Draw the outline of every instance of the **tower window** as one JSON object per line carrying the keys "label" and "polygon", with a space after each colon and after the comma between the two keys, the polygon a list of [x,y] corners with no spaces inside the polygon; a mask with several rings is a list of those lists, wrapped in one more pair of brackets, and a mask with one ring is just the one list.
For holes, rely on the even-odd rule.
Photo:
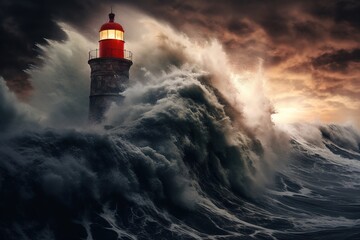
{"label": "tower window", "polygon": [[100,40],[111,39],[122,40],[123,42],[124,38],[124,34],[123,31],[111,29],[107,30],[100,31]]}

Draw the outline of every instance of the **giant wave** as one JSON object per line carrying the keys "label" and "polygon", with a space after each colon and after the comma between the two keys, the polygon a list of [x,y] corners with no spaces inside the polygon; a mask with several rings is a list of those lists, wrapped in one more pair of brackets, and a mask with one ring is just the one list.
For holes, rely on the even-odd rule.
{"label": "giant wave", "polygon": [[277,239],[322,237],[355,238],[359,235],[359,177],[360,168],[359,135],[354,128],[335,126],[295,125],[286,130],[293,137],[289,163],[274,173],[275,181],[264,189],[259,187],[256,181],[257,170],[256,165],[264,151],[260,141],[239,126],[234,127],[227,111],[219,99],[224,100],[201,80],[205,77],[191,70],[178,70],[164,77],[157,84],[139,89],[135,86],[124,93],[129,95],[121,110],[114,106],[108,114],[107,130],[77,129],[32,128],[2,137],[0,146],[1,166],[1,201],[1,234],[3,239],[208,239]]}
{"label": "giant wave", "polygon": [[[137,72],[133,78],[138,80],[123,93],[125,100],[122,106],[112,106],[108,112],[104,124],[99,126],[82,126],[86,112],[86,81],[78,70],[84,66],[74,66],[69,60],[83,52],[78,43],[85,40],[76,35],[76,47],[71,46],[73,34],[69,31],[70,41],[64,44],[50,43],[49,64],[43,69],[34,69],[31,73],[36,91],[31,104],[18,103],[1,80],[0,89],[0,239],[259,239],[360,239],[360,174],[360,134],[354,127],[316,124],[293,124],[280,129],[270,121],[271,108],[258,87],[262,82],[256,82],[252,91],[259,94],[255,100],[253,96],[236,95],[238,90],[229,79],[230,73],[207,59],[189,59],[185,52],[178,56],[171,47],[176,36],[167,28],[167,34],[165,50],[154,57],[161,63],[157,73],[155,64],[144,70],[146,81]],[[172,67],[164,71],[163,62],[180,62]],[[212,42],[209,47],[217,53],[222,49]],[[197,62],[199,67],[191,67],[183,62]],[[55,52],[56,48],[73,50]],[[86,59],[78,59],[73,62],[86,62]]]}

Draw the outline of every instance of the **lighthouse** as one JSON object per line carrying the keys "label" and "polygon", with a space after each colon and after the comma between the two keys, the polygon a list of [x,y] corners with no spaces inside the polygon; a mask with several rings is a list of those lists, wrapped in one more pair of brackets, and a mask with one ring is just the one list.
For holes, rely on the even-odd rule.
{"label": "lighthouse", "polygon": [[99,123],[104,119],[104,115],[111,105],[114,104],[120,105],[123,100],[122,92],[127,88],[129,81],[129,71],[132,64],[132,53],[124,49],[125,42],[124,39],[124,29],[120,24],[115,22],[115,14],[111,12],[109,15],[109,21],[102,25],[99,31],[99,49],[93,50],[89,52],[89,63],[91,70],[91,78],[89,102],[89,119],[90,123]]}

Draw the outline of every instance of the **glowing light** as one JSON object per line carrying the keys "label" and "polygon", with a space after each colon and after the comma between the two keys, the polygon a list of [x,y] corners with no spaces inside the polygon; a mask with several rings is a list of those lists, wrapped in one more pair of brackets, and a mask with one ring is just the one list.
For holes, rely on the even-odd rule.
{"label": "glowing light", "polygon": [[117,30],[109,29],[111,30],[106,30],[100,31],[100,40],[112,39],[121,40],[123,41],[124,39],[124,32],[120,31],[121,30]]}

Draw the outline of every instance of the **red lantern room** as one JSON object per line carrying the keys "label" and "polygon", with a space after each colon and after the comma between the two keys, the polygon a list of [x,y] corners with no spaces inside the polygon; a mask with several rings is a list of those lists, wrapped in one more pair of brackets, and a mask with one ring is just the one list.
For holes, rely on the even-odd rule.
{"label": "red lantern room", "polygon": [[115,14],[111,12],[109,15],[109,22],[106,23],[101,26],[99,33],[100,37],[99,44],[99,57],[102,58],[124,58],[124,30],[122,26],[118,23],[114,22]]}

